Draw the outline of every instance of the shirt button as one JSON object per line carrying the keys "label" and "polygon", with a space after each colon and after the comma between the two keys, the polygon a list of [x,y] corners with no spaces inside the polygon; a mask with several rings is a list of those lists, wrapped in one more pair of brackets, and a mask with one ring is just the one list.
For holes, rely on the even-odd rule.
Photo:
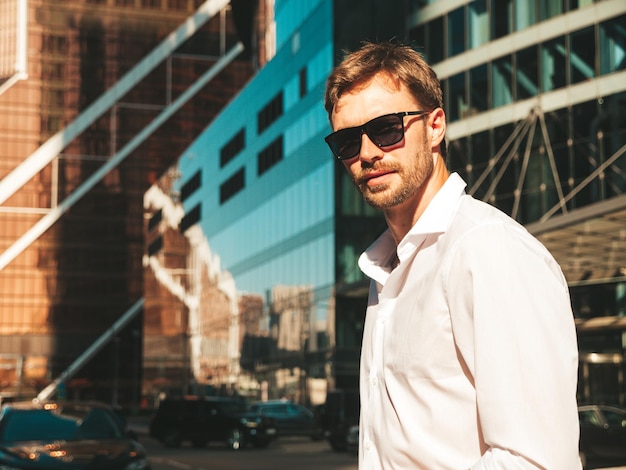
{"label": "shirt button", "polygon": [[378,381],[377,377],[373,377],[371,380],[371,382],[372,386],[376,386],[378,385]]}
{"label": "shirt button", "polygon": [[367,451],[371,450],[372,446],[371,440],[370,442],[369,440],[365,442],[365,450]]}

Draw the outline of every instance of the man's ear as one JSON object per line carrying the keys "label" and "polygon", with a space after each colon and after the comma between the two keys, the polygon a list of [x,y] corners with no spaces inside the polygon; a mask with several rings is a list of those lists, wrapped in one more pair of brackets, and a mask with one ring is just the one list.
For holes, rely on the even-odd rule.
{"label": "man's ear", "polygon": [[430,129],[431,144],[431,148],[434,149],[440,146],[443,141],[445,137],[446,129],[446,122],[445,113],[442,108],[436,108],[430,113],[428,121],[428,125]]}

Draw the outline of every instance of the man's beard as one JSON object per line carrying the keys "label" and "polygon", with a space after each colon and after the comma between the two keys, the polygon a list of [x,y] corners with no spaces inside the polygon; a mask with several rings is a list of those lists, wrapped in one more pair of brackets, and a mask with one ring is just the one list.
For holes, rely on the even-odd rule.
{"label": "man's beard", "polygon": [[[430,153],[426,153],[425,149],[421,149],[414,158],[417,159],[416,165],[408,167],[397,164],[376,166],[375,164],[361,173],[361,175],[355,175],[353,181],[361,193],[365,201],[373,207],[379,209],[387,209],[403,203],[409,199],[423,188],[423,186],[433,172],[434,166]],[[400,186],[392,190],[390,184],[380,184],[373,187],[369,187],[364,176],[373,171],[379,171],[382,170],[393,170],[401,179]]]}

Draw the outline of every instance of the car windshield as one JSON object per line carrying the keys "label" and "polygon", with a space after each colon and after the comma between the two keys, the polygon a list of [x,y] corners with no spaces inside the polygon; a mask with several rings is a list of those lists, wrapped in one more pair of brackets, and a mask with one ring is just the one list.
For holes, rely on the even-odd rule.
{"label": "car windshield", "polygon": [[20,410],[16,409],[3,413],[1,430],[0,441],[6,443],[26,441],[36,441],[98,439],[120,438],[123,434],[114,417],[104,409],[93,408],[83,409],[55,409],[51,410],[37,409]]}
{"label": "car windshield", "polygon": [[626,414],[620,410],[611,410],[607,409],[603,411],[606,420],[609,426],[619,428],[626,428]]}

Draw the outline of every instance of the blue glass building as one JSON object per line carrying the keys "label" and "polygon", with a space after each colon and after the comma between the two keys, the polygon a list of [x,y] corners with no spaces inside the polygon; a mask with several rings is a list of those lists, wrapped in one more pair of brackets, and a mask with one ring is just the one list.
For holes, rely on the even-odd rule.
{"label": "blue glass building", "polygon": [[[581,400],[605,399],[624,404],[624,353],[626,345],[624,253],[626,165],[623,155],[626,141],[626,70],[626,4],[622,1],[529,1],[510,0],[366,2],[276,0],[274,7],[276,30],[276,54],[183,154],[179,161],[181,197],[185,212],[181,229],[198,224],[240,292],[262,296],[269,316],[268,327],[272,332],[274,317],[305,307],[306,317],[300,324],[300,356],[268,358],[264,367],[303,367],[307,376],[326,379],[331,387],[353,389],[357,387],[358,359],[367,285],[356,265],[357,256],[385,228],[381,215],[367,206],[324,144],[323,137],[331,131],[322,104],[325,78],[345,50],[355,49],[361,40],[409,39],[421,50],[442,79],[448,122],[449,167],[466,179],[470,193],[489,201],[525,224],[555,253],[571,285],[581,344]],[[585,322],[598,317],[611,317],[611,327],[597,329]],[[307,297],[304,304],[285,302],[285,292]],[[591,232],[607,235],[599,241],[585,238]],[[619,218],[608,232],[601,223]]]}

